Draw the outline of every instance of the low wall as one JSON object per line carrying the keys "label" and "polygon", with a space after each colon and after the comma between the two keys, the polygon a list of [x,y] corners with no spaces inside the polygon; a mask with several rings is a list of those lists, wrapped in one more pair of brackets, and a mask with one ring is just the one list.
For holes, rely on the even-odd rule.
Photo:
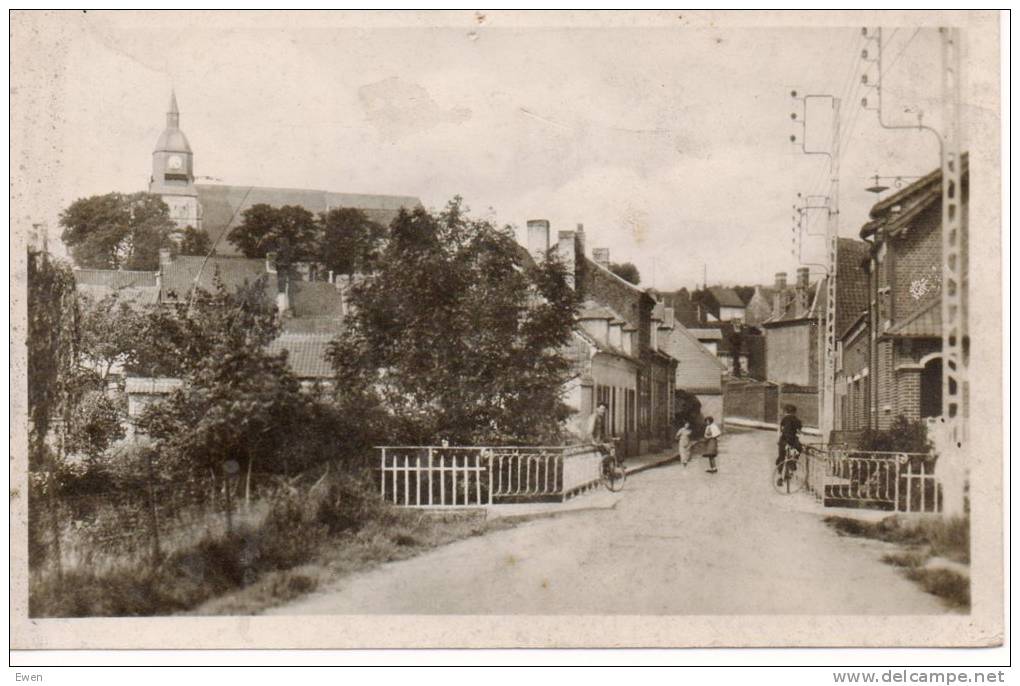
{"label": "low wall", "polygon": [[818,427],[818,394],[815,388],[741,380],[731,380],[724,386],[723,413],[726,418],[742,418],[752,421],[770,424],[778,423],[782,415],[782,408],[788,404],[797,407],[797,414],[805,426]]}

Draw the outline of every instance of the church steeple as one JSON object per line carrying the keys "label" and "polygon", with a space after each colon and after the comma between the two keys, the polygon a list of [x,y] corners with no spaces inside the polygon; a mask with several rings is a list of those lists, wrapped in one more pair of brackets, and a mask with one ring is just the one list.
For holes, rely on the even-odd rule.
{"label": "church steeple", "polygon": [[166,114],[166,126],[156,143],[153,153],[152,175],[150,177],[149,192],[160,195],[169,207],[171,217],[179,228],[192,227],[201,229],[201,208],[197,199],[197,190],[194,183],[193,154],[187,139],[179,125],[180,114],[175,92],[172,88],[168,110]]}
{"label": "church steeple", "polygon": [[172,88],[171,92],[171,96],[169,108],[167,114],[166,124],[168,128],[179,128],[179,118],[180,118],[178,106],[176,98],[175,92]]}

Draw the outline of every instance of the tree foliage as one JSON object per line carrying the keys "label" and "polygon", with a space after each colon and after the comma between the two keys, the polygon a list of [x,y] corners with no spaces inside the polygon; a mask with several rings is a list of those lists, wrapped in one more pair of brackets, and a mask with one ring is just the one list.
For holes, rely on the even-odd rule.
{"label": "tree foliage", "polygon": [[[191,306],[181,305],[176,313],[154,312],[147,320],[140,347],[148,357],[137,356],[130,361],[136,369],[183,378],[184,385],[162,402],[148,406],[137,422],[140,429],[158,441],[162,455],[173,456],[181,469],[206,473],[234,465],[235,470],[253,463],[268,466],[287,455],[287,445],[301,432],[309,429],[304,420],[309,416],[309,398],[301,393],[300,384],[288,368],[285,356],[268,354],[266,346],[280,331],[274,307],[265,299],[263,284],[257,282],[230,293],[216,274],[213,292],[199,290]],[[162,356],[148,341],[164,340],[167,354]]]}
{"label": "tree foliage", "polygon": [[385,228],[367,217],[364,212],[354,208],[335,208],[320,216],[320,234],[315,257],[328,270],[341,274],[365,273],[371,271],[378,259],[386,233]]}
{"label": "tree foliage", "polygon": [[641,279],[639,269],[631,262],[620,263],[611,262],[609,268],[613,273],[634,285],[639,285]]}
{"label": "tree foliage", "polygon": [[153,270],[158,267],[159,249],[172,246],[171,235],[174,228],[167,206],[158,195],[139,192],[131,194],[110,193],[77,200],[61,213],[59,223],[63,228],[62,239],[69,248],[76,264],[82,267],[105,269]]}
{"label": "tree foliage", "polygon": [[927,427],[923,421],[907,419],[904,415],[898,415],[889,429],[885,430],[867,430],[860,441],[861,449],[866,450],[886,452],[903,452],[928,453],[933,447],[928,435]]}
{"label": "tree foliage", "polygon": [[211,247],[211,240],[208,234],[205,230],[199,230],[188,225],[180,234],[179,253],[183,255],[202,256],[209,254]]}
{"label": "tree foliage", "polygon": [[250,207],[242,213],[242,222],[230,231],[227,237],[247,258],[263,258],[270,252],[275,252],[281,262],[287,264],[314,258],[320,228],[314,215],[303,207],[290,205],[277,208],[261,203]]}
{"label": "tree foliage", "polygon": [[386,414],[390,439],[399,441],[526,442],[548,440],[557,435],[568,412],[559,395],[569,366],[558,350],[569,341],[577,300],[566,281],[563,265],[551,260],[536,267],[517,245],[510,227],[501,229],[468,217],[457,197],[438,215],[419,209],[401,212],[390,227],[391,236],[379,259],[377,271],[355,287],[351,298],[355,310],[343,333],[331,346],[330,359],[335,369],[340,403],[353,412],[373,408]]}
{"label": "tree foliage", "polygon": [[67,264],[50,259],[46,253],[29,250],[27,262],[27,388],[30,435],[30,465],[35,469],[44,458],[45,440],[52,423],[61,413],[73,388],[72,382],[77,366],[78,342],[78,312],[73,274]]}

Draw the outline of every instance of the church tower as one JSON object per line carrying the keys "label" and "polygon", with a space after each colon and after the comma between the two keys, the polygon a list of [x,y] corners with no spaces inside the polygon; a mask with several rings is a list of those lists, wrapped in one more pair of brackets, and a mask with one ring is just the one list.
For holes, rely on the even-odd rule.
{"label": "church tower", "polygon": [[201,230],[201,208],[198,201],[198,194],[194,182],[193,154],[186,137],[179,127],[180,116],[175,94],[172,90],[169,108],[166,117],[166,127],[158,139],[152,157],[153,165],[148,192],[160,195],[169,208],[171,218],[180,230],[189,226]]}

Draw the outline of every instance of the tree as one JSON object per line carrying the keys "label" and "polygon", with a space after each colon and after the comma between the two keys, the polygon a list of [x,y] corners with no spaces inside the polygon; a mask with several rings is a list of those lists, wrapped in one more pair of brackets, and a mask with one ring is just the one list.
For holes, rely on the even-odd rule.
{"label": "tree", "polygon": [[561,389],[570,365],[558,351],[569,341],[577,302],[561,264],[552,260],[535,267],[517,245],[510,227],[499,229],[486,222],[468,218],[457,197],[438,215],[421,209],[402,211],[390,226],[390,238],[379,259],[377,270],[352,290],[353,314],[340,337],[331,345],[330,358],[336,372],[339,404],[353,412],[378,408],[388,413],[390,440],[430,442],[445,438],[452,442],[536,442],[557,437],[570,410],[562,403]]}
{"label": "tree", "polygon": [[53,260],[45,253],[29,250],[27,258],[27,396],[28,404],[30,469],[42,468],[46,453],[45,442],[52,423],[68,405],[68,396],[73,393],[73,380],[77,366],[79,315],[72,272],[67,264]]}
{"label": "tree", "polygon": [[639,271],[635,265],[629,262],[621,263],[611,262],[608,268],[616,275],[634,285],[638,285],[641,279]]}
{"label": "tree", "polygon": [[319,230],[314,215],[303,207],[291,205],[276,208],[262,203],[251,206],[242,213],[242,223],[231,230],[227,237],[247,258],[263,258],[270,252],[276,252],[279,260],[284,264],[306,260],[314,257],[317,246]]}
{"label": "tree", "polygon": [[279,324],[275,304],[266,299],[264,277],[230,292],[221,281],[218,268],[214,273],[212,292],[197,289],[190,303],[179,303],[173,308],[152,308],[136,321],[131,329],[131,340],[124,362],[125,369],[133,375],[151,377],[185,377],[206,358],[222,348],[263,348],[279,334]]}
{"label": "tree", "polygon": [[203,256],[209,254],[211,247],[211,241],[208,233],[204,230],[195,229],[194,227],[188,226],[181,233],[179,249],[180,254],[184,255]]}
{"label": "tree", "polygon": [[174,227],[167,206],[159,196],[143,192],[131,194],[111,193],[77,200],[61,213],[59,223],[63,228],[62,239],[69,248],[75,263],[81,267],[104,269],[153,270],[158,268],[159,249],[173,245],[170,237]]}
{"label": "tree", "polygon": [[288,455],[284,447],[306,428],[301,420],[307,416],[310,399],[301,392],[300,384],[288,368],[285,355],[270,355],[265,348],[279,331],[272,303],[267,303],[258,283],[229,294],[217,275],[213,292],[199,291],[191,308],[184,306],[173,317],[155,316],[150,320],[150,337],[166,333],[177,364],[173,370],[185,383],[162,402],[150,405],[137,421],[140,429],[158,441],[162,455],[174,456],[180,468],[193,472],[219,471],[225,478],[243,468],[250,470],[255,462],[270,467]]}
{"label": "tree", "polygon": [[372,221],[360,210],[353,208],[335,208],[320,216],[321,231],[316,252],[316,259],[321,262],[326,269],[337,273],[350,275],[359,272],[367,272],[372,270],[378,258],[386,232],[384,227]]}
{"label": "tree", "polygon": [[105,382],[114,367],[123,362],[132,354],[138,343],[137,337],[145,315],[131,306],[115,293],[106,296],[97,301],[85,295],[78,296],[80,345],[81,355],[84,363],[96,372],[101,382]]}

